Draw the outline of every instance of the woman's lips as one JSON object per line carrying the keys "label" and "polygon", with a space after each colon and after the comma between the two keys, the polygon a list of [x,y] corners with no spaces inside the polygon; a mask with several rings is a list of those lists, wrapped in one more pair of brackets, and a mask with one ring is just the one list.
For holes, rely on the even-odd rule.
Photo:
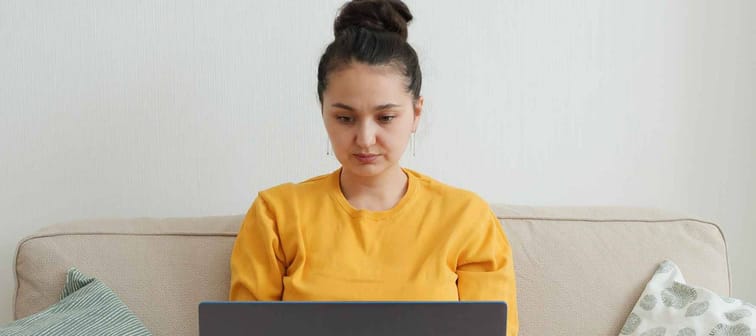
{"label": "woman's lips", "polygon": [[379,155],[371,155],[356,154],[354,155],[360,163],[370,163],[376,160]]}

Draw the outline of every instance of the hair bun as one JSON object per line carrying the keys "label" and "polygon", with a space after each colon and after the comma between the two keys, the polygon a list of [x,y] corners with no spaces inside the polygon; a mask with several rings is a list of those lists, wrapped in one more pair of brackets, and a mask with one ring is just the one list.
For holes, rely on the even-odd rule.
{"label": "hair bun", "polygon": [[395,33],[401,36],[402,39],[406,41],[407,37],[407,24],[411,21],[413,17],[408,7],[400,0],[352,0],[344,5],[334,23],[334,34],[337,38],[344,31],[352,27],[360,27],[376,31]]}

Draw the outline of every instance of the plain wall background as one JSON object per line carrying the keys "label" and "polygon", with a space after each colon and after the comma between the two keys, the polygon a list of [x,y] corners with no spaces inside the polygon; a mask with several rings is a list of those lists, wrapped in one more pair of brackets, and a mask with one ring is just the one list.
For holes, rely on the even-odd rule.
{"label": "plain wall background", "polygon": [[[536,205],[611,205],[656,207],[689,214],[720,223],[728,241],[735,296],[756,303],[756,244],[756,140],[751,133],[756,125],[756,2],[748,0],[608,1],[408,1],[416,19],[410,26],[410,39],[420,55],[424,76],[425,115],[417,135],[417,157],[406,156],[402,164],[457,186],[473,190],[491,202]],[[328,172],[339,164],[325,155],[326,141],[315,90],[317,60],[332,37],[331,25],[342,0],[314,1],[42,1],[0,0],[0,324],[12,319],[13,259],[17,242],[40,227],[69,220],[104,217],[227,215],[245,213],[259,189]]]}

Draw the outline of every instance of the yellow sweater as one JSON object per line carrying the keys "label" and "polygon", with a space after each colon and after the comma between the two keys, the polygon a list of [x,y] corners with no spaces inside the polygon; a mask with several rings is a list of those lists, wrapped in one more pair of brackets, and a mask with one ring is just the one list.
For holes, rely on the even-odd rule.
{"label": "yellow sweater", "polygon": [[471,192],[451,187],[409,169],[403,168],[408,177],[408,190],[397,205],[386,211],[359,210],[352,207],[340,191],[339,170],[295,184],[288,183],[260,192],[247,213],[233,248],[230,264],[231,269],[230,300],[345,301],[387,301],[415,300],[430,301],[485,300],[506,301],[508,305],[508,335],[517,335],[518,321],[514,271],[510,246],[498,220],[485,201]]}

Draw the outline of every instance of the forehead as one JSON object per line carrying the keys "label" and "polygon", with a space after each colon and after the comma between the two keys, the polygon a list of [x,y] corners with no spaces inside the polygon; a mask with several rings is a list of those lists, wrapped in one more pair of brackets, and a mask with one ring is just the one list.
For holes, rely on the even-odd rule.
{"label": "forehead", "polygon": [[389,103],[402,104],[411,99],[411,95],[407,90],[405,77],[394,67],[390,65],[370,65],[354,62],[329,74],[328,85],[323,95],[324,103],[328,104],[337,102],[348,104],[382,104]]}

